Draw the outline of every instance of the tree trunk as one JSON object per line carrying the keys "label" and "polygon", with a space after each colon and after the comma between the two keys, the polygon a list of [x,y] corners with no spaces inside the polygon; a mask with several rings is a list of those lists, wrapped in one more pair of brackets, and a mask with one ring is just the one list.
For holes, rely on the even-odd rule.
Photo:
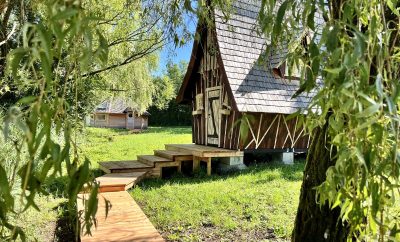
{"label": "tree trunk", "polygon": [[316,129],[314,132],[312,141],[310,146],[305,168],[298,209],[293,233],[292,234],[292,242],[317,241],[345,241],[348,233],[348,230],[339,217],[340,213],[340,209],[336,208],[332,210],[329,207],[327,203],[321,206],[322,205],[316,203],[316,192],[314,188],[326,180],[326,172],[329,167],[334,165],[335,161],[330,159],[329,140],[329,136],[327,135],[328,123],[321,128]]}

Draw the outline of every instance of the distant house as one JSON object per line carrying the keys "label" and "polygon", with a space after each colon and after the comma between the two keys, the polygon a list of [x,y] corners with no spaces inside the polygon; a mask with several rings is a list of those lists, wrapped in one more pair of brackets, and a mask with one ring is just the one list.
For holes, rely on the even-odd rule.
{"label": "distant house", "polygon": [[90,120],[90,126],[97,127],[117,128],[136,129],[147,129],[148,125],[148,116],[151,115],[147,112],[139,113],[137,109],[128,105],[124,100],[120,99],[113,100],[107,100],[98,105],[94,111],[91,115]]}

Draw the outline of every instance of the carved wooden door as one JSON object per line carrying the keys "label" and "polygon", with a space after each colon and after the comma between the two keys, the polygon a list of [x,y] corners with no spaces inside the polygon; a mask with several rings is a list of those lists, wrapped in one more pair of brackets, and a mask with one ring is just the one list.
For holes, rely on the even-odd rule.
{"label": "carved wooden door", "polygon": [[221,98],[220,100],[221,93],[221,89],[218,85],[218,87],[207,88],[206,91],[206,135],[207,145],[217,146],[219,145],[220,127],[220,118],[221,120],[219,109],[220,111],[221,105]]}

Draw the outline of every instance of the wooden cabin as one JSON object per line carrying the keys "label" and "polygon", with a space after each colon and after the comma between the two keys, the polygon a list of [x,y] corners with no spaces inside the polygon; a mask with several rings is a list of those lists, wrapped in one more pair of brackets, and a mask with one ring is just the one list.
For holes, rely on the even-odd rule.
{"label": "wooden cabin", "polygon": [[[310,140],[300,125],[299,118],[287,119],[288,115],[308,106],[311,99],[312,94],[303,94],[293,98],[294,93],[299,89],[299,81],[293,76],[289,77],[283,61],[284,49],[272,51],[269,55],[265,57],[265,51],[268,41],[259,34],[257,18],[260,8],[261,1],[241,0],[233,2],[233,12],[227,22],[219,10],[213,10],[215,26],[207,27],[200,23],[197,27],[197,33],[200,37],[194,43],[188,68],[177,98],[177,102],[191,105],[193,119],[192,126],[193,140],[195,144],[205,145],[237,150],[251,150],[262,149],[268,151],[304,151],[308,148]],[[238,121],[247,123],[249,127],[248,136],[245,140],[240,136]],[[259,60],[262,56],[265,60],[261,65]]]}
{"label": "wooden cabin", "polygon": [[130,107],[124,100],[120,99],[116,99],[114,100],[107,100],[98,105],[94,111],[91,115],[90,120],[90,126],[97,127],[115,128],[136,129],[147,129],[148,125],[148,118],[150,114],[147,112],[139,113],[138,110],[133,107]]}

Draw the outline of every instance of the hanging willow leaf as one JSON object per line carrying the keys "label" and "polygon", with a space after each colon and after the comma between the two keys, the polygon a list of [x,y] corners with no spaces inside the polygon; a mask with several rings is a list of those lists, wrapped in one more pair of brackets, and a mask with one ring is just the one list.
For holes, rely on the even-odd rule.
{"label": "hanging willow leaf", "polygon": [[381,104],[377,103],[377,104],[372,105],[367,108],[361,112],[357,114],[357,117],[361,118],[366,117],[373,116],[371,115],[376,114],[381,107]]}
{"label": "hanging willow leaf", "polygon": [[283,20],[285,15],[286,9],[288,5],[289,0],[285,0],[280,6],[277,12],[276,19],[274,25],[273,33],[274,35],[278,35],[281,31],[283,23]]}

